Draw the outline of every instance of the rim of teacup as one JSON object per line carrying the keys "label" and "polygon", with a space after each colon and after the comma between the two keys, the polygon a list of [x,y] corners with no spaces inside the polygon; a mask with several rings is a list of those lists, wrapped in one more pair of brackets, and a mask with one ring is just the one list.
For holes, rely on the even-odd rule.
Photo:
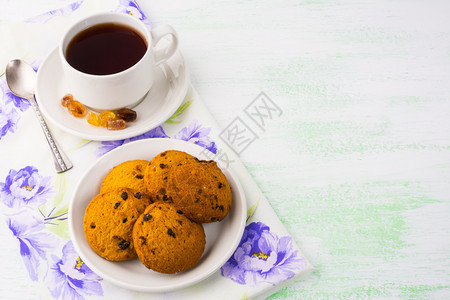
{"label": "rim of teacup", "polygon": [[[58,52],[62,63],[73,72],[77,73],[80,75],[90,78],[113,78],[131,72],[135,69],[151,54],[152,42],[152,36],[150,30],[144,23],[132,16],[127,14],[116,12],[102,12],[100,13],[96,13],[79,20],[70,26],[66,31],[60,41]],[[67,60],[65,55],[66,49],[72,39],[80,32],[92,26],[109,22],[114,22],[123,24],[130,26],[134,29],[139,31],[139,33],[143,35],[147,44],[147,48],[146,51],[139,61],[132,66],[122,71],[115,73],[103,75],[99,75],[86,73],[79,70],[70,65]],[[103,17],[113,17],[113,20],[102,20],[90,22],[93,19],[100,19]],[[124,22],[120,22],[119,18],[130,21],[133,25]]]}

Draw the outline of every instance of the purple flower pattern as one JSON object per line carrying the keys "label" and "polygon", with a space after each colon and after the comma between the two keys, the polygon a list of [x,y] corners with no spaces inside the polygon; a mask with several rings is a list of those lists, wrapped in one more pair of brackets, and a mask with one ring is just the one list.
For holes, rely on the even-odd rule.
{"label": "purple flower pattern", "polygon": [[203,127],[196,119],[190,125],[181,129],[174,137],[174,138],[182,140],[196,144],[203,147],[207,149],[213,153],[217,153],[217,147],[216,145],[209,136],[211,128],[207,127]]}
{"label": "purple flower pattern", "polygon": [[102,278],[95,274],[81,259],[76,252],[71,241],[68,241],[62,249],[62,257],[60,258],[54,255],[51,256],[51,261],[46,280],[47,282],[48,288],[54,298],[71,299],[84,299],[85,296],[94,295],[103,296],[103,290],[100,282]]}
{"label": "purple flower pattern", "polygon": [[[31,105],[28,100],[17,96],[12,93],[9,88],[6,81],[6,77],[3,77],[0,83],[0,88],[2,91],[4,99],[5,106],[12,103],[16,108],[23,112],[24,111],[28,109]],[[36,67],[35,70],[36,72]]]}
{"label": "purple flower pattern", "polygon": [[[216,145],[209,136],[211,129],[212,128],[204,127],[195,119],[191,124],[186,127],[182,128],[174,137],[174,138],[182,140],[189,142],[194,143],[207,149],[214,153],[217,153],[217,147]],[[159,126],[141,135],[132,138],[121,140],[111,141],[107,141],[101,142],[101,146],[96,151],[97,156],[101,156],[114,149],[124,144],[137,140],[151,138],[170,138],[165,132],[162,126]]]}
{"label": "purple flower pattern", "polygon": [[41,260],[46,260],[46,251],[52,250],[57,244],[57,240],[55,236],[48,232],[46,232],[43,220],[37,218],[25,211],[9,217],[7,220],[8,227],[19,242],[20,254],[31,279],[31,280],[36,281],[38,280],[38,271]]}
{"label": "purple flower pattern", "polygon": [[20,116],[17,112],[13,107],[9,105],[10,106],[2,105],[0,102],[0,140],[9,132],[14,132],[17,128],[17,124],[20,118]]}
{"label": "purple flower pattern", "polygon": [[128,14],[133,16],[139,19],[140,20],[149,27],[150,27],[150,25],[149,21],[145,15],[143,13],[136,1],[130,0],[119,0],[119,5],[115,11],[120,12]]}
{"label": "purple flower pattern", "polygon": [[102,146],[98,148],[96,152],[97,156],[101,156],[114,149],[124,144],[134,141],[143,139],[154,138],[167,138],[170,136],[167,136],[162,127],[163,126],[159,126],[143,134],[130,138],[121,140],[111,141],[107,141],[101,142]]}
{"label": "purple flower pattern", "polygon": [[[66,220],[66,213],[56,216],[52,216],[54,208],[46,217],[38,207],[46,202],[53,193],[51,186],[52,178],[41,176],[36,168],[31,166],[26,166],[18,171],[11,169],[4,183],[0,183],[0,198],[5,205],[13,209],[14,213],[7,216],[7,226],[18,241],[20,253],[31,280],[36,281],[41,280],[44,276],[50,292],[55,298],[72,299],[82,299],[88,295],[102,295],[103,291],[100,282],[101,278],[91,271],[81,260],[76,253],[70,240],[64,247],[62,258],[51,255],[51,265],[41,263],[47,260],[48,254],[58,246],[59,240],[54,234],[46,230],[46,224],[56,225],[55,220],[62,221]],[[41,215],[35,215],[30,208],[37,208]],[[49,268],[45,272],[41,272],[44,267]]]}
{"label": "purple flower pattern", "polygon": [[[31,105],[28,100],[17,96],[12,93],[9,88],[6,81],[6,77],[4,75],[0,82],[0,89],[3,95],[3,100],[0,104],[0,140],[9,132],[14,133],[17,128],[17,124],[20,120],[20,116],[19,112],[23,112],[27,110]],[[37,67],[32,68],[36,71]]]}
{"label": "purple flower pattern", "polygon": [[69,15],[74,11],[80,7],[80,6],[84,1],[85,0],[81,0],[74,2],[67,5],[58,9],[47,12],[31,18],[28,19],[24,22],[33,23],[39,23],[43,24],[46,23],[56,16],[62,16]]}
{"label": "purple flower pattern", "polygon": [[298,250],[294,250],[291,238],[287,236],[279,238],[275,233],[271,232],[268,226],[260,222],[253,222],[246,226],[241,242],[233,255],[221,269],[222,276],[226,277],[240,284],[245,284],[253,286],[263,282],[275,285],[294,276],[296,270],[305,265],[306,261],[302,257],[298,255]]}
{"label": "purple flower pattern", "polygon": [[7,206],[11,208],[13,207],[18,208],[26,206],[31,208],[35,208],[43,204],[48,200],[45,199],[54,193],[51,186],[51,177],[45,177],[41,176],[36,168],[32,166],[27,166],[18,171],[11,169],[4,183],[0,183],[0,200]]}

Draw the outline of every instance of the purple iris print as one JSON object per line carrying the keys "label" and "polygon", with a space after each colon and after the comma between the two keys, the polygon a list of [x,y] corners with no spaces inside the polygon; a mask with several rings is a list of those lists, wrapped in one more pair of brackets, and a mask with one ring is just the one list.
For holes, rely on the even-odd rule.
{"label": "purple iris print", "polygon": [[7,85],[6,79],[5,77],[1,80],[0,85],[0,87],[2,91],[4,100],[5,101],[5,105],[7,105],[11,103],[17,108],[21,111],[24,111],[30,107],[30,105],[29,101],[23,98],[17,96],[12,93]]}
{"label": "purple iris print", "polygon": [[137,18],[150,27],[150,23],[149,22],[136,2],[132,0],[119,0],[119,5],[116,11],[125,13],[133,16]]}
{"label": "purple iris print", "polygon": [[38,279],[40,260],[46,260],[46,251],[52,250],[57,244],[57,239],[50,233],[46,231],[43,220],[37,218],[26,212],[22,212],[11,216],[7,221],[8,227],[19,242],[20,248],[20,253],[30,277],[33,281],[37,281]]}
{"label": "purple iris print", "polygon": [[161,126],[159,126],[143,134],[130,138],[122,140],[111,141],[107,141],[101,142],[102,146],[98,148],[96,152],[97,156],[101,156],[114,149],[124,144],[137,140],[145,139],[150,138],[168,138],[168,137]]}
{"label": "purple iris print", "polygon": [[47,201],[47,197],[51,196],[54,192],[52,189],[51,177],[44,177],[39,174],[37,169],[31,166],[28,166],[18,171],[11,169],[4,183],[0,183],[0,199],[6,206],[16,208],[25,206],[27,207],[34,208],[43,204]]}
{"label": "purple iris print", "polygon": [[221,269],[222,276],[227,277],[240,284],[255,285],[262,282],[269,283],[275,285],[294,276],[296,271],[306,264],[305,260],[298,256],[298,250],[294,250],[291,238],[289,236],[278,238],[276,234],[270,232],[270,228],[266,225],[260,222],[252,222],[246,228],[240,243],[234,254]]}
{"label": "purple iris print", "polygon": [[20,116],[15,109],[11,106],[4,106],[0,104],[0,140],[9,132],[15,132]]}
{"label": "purple iris print", "polygon": [[76,252],[71,241],[70,241],[62,248],[62,257],[60,258],[54,255],[51,256],[51,261],[47,275],[46,280],[49,290],[54,298],[69,299],[84,299],[85,296],[94,295],[103,296],[103,290],[100,282],[102,278],[95,274],[81,259]]}
{"label": "purple iris print", "polygon": [[69,4],[68,5],[58,9],[50,11],[28,19],[24,21],[26,22],[33,23],[42,23],[42,24],[46,23],[54,17],[57,16],[63,16],[71,14],[74,11],[80,7],[84,0],[80,0]]}
{"label": "purple iris print", "polygon": [[207,149],[213,153],[217,153],[217,147],[215,143],[211,139],[208,135],[210,134],[211,128],[204,127],[195,119],[189,126],[185,127],[178,132],[174,137],[174,138],[190,142],[198,145],[203,147]]}

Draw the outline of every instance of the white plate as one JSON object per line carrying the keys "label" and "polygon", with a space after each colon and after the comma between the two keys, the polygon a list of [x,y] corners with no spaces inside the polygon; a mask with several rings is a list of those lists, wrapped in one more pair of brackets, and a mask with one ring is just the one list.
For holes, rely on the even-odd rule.
{"label": "white plate", "polygon": [[94,196],[98,193],[104,176],[115,166],[125,161],[137,159],[150,160],[159,153],[168,150],[179,150],[201,158],[200,153],[205,149],[194,144],[179,140],[158,138],[135,141],[116,148],[102,157],[87,170],[76,187],[73,196],[70,200],[68,218],[70,235],[76,250],[82,259],[96,274],[113,283],[124,288],[144,292],[160,292],[171,291],[186,287],[205,279],[216,271],[231,257],[241,240],[245,225],[247,209],[243,189],[235,175],[226,169],[222,169],[231,186],[233,195],[233,203],[232,208],[228,216],[220,222],[203,224],[206,236],[206,243],[204,252],[197,265],[189,270],[174,274],[164,274],[155,272],[146,268],[137,258],[129,261],[113,262],[103,259],[94,252],[87,242],[83,229],[83,221],[86,207]]}
{"label": "white plate", "polygon": [[60,104],[60,100],[65,94],[70,93],[67,82],[66,82],[58,53],[56,48],[48,55],[39,68],[37,75],[36,98],[40,108],[45,117],[63,130],[85,139],[106,141],[123,139],[132,137],[146,132],[167,121],[181,104],[186,94],[189,85],[188,76],[184,60],[179,50],[166,62],[154,68],[154,82],[152,87],[141,103],[133,108],[137,113],[138,117],[136,121],[128,123],[126,128],[122,130],[112,131],[102,127],[95,127],[86,122],[86,118],[77,118],[73,116]]}

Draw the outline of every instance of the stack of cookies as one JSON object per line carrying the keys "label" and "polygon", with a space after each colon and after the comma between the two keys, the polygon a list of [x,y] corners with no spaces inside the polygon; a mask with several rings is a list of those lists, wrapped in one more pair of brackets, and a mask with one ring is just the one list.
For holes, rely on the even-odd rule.
{"label": "stack of cookies", "polygon": [[86,210],[84,220],[84,230],[88,243],[96,253],[107,260],[116,261],[128,260],[138,257],[146,267],[158,272],[170,274],[180,272],[195,266],[202,255],[205,247],[205,233],[202,223],[218,222],[224,219],[230,211],[232,204],[231,188],[225,176],[215,162],[202,160],[181,151],[169,150],[159,154],[150,161],[142,160],[127,161],[113,168],[104,178],[98,195],[92,199]]}

